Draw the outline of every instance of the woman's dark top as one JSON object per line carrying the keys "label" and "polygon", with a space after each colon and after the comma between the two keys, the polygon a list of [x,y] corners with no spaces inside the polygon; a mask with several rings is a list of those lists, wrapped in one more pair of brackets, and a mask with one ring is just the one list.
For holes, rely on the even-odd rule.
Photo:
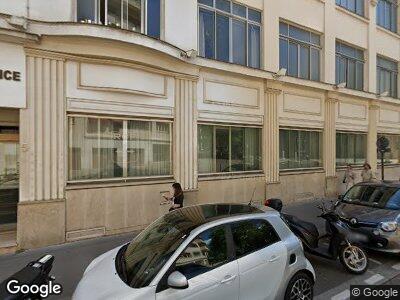
{"label": "woman's dark top", "polygon": [[183,206],[183,203],[184,197],[183,193],[177,196],[173,197],[173,204],[179,205],[179,207],[172,207],[168,210],[170,211],[180,208],[184,207]]}
{"label": "woman's dark top", "polygon": [[181,208],[183,207],[183,204],[184,196],[182,192],[181,194],[173,198],[173,203],[180,206],[178,207]]}

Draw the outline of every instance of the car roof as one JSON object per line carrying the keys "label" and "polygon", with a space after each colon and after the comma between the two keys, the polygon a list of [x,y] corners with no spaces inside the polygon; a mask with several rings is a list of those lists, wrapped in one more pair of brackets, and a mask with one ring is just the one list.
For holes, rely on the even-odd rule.
{"label": "car roof", "polygon": [[370,186],[374,186],[391,187],[400,188],[400,181],[373,181],[371,182],[362,182],[357,184],[357,185]]}
{"label": "car roof", "polygon": [[175,226],[179,227],[185,231],[190,231],[200,226],[217,221],[234,217],[267,213],[276,213],[276,211],[271,208],[262,206],[239,204],[228,204],[224,203],[222,204],[206,204],[189,206],[172,211],[165,216],[168,221],[174,223]]}

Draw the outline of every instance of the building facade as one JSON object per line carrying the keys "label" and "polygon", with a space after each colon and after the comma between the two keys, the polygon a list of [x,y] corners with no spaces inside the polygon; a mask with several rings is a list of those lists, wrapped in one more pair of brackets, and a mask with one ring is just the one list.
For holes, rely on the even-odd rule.
{"label": "building facade", "polygon": [[160,203],[173,182],[180,182],[185,192],[185,205],[201,203],[261,201],[270,197],[280,197],[287,202],[334,195],[342,192],[344,166],[350,162],[358,173],[366,160],[380,178],[376,144],[377,136],[384,135],[390,139],[392,151],[386,155],[386,179],[398,179],[400,175],[400,101],[398,97],[398,64],[400,53],[398,6],[395,0],[55,0],[21,0],[0,2],[0,235],[4,247],[25,249],[99,236],[139,230],[169,209]]}

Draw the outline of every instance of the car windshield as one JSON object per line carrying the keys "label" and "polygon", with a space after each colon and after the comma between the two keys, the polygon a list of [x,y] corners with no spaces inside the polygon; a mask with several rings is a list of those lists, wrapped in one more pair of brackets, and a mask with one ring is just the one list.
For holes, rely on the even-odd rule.
{"label": "car windshield", "polygon": [[189,222],[185,218],[181,218],[176,214],[167,214],[154,222],[137,236],[128,246],[123,256],[125,263],[125,280],[127,284],[134,288],[141,288],[149,285],[152,280],[176,250],[193,227],[193,223]]}
{"label": "car windshield", "polygon": [[399,188],[395,187],[391,187],[379,185],[356,185],[351,188],[343,197],[343,202],[366,206],[382,208],[400,210],[400,192]]}

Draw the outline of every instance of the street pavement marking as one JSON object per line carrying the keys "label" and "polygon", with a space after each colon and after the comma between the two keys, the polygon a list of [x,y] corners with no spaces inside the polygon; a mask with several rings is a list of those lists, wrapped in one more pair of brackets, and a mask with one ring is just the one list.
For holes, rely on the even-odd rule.
{"label": "street pavement marking", "polygon": [[335,295],[336,296],[331,297],[331,300],[344,300],[350,298],[350,291],[351,290],[347,289],[345,290],[340,293]]}
{"label": "street pavement marking", "polygon": [[[372,258],[369,258],[369,260],[379,265],[381,265],[383,264],[379,261]],[[400,263],[399,266],[400,268]]]}
{"label": "street pavement marking", "polygon": [[376,274],[372,276],[365,280],[364,281],[366,284],[371,285],[372,285],[384,279],[385,277],[379,274]]}
{"label": "street pavement marking", "polygon": [[396,264],[391,267],[396,270],[400,270],[400,263]]}

